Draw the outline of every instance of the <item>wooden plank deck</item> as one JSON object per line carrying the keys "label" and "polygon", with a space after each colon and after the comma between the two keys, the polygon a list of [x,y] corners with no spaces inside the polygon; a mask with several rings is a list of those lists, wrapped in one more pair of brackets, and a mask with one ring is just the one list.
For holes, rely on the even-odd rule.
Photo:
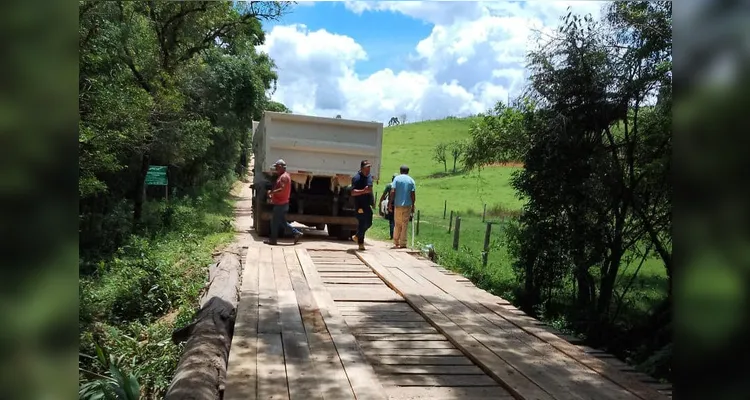
{"label": "wooden plank deck", "polygon": [[404,296],[408,303],[466,354],[518,398],[581,399],[663,399],[668,398],[655,389],[613,368],[532,322],[533,320],[496,297],[478,289],[464,285],[462,281],[438,271],[432,264],[403,253],[404,252],[377,251],[357,253],[389,286]]}
{"label": "wooden plank deck", "polygon": [[[309,251],[309,256],[326,288],[331,293],[352,293],[346,297],[336,297],[335,307],[346,322],[347,328],[354,336],[367,361],[373,368],[389,399],[455,399],[459,398],[494,399],[510,398],[510,395],[465,356],[411,307],[354,254],[338,251]],[[368,269],[341,277],[340,273],[328,270],[334,261],[343,262],[348,266],[356,266],[357,262]]]}
{"label": "wooden plank deck", "polygon": [[606,362],[550,333],[536,321],[513,309],[509,303],[476,288],[463,278],[402,252],[373,249],[358,253],[332,250],[308,250],[296,247],[249,246],[242,283],[241,296],[229,360],[225,399],[548,399],[647,400],[668,398],[649,386],[623,376],[624,372],[601,364]]}

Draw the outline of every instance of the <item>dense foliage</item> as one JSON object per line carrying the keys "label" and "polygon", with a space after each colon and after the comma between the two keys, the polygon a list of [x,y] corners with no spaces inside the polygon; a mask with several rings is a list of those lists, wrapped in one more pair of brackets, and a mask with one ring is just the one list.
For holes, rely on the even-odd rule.
{"label": "dense foliage", "polygon": [[[79,208],[81,367],[83,381],[96,380],[122,367],[127,373],[138,372],[142,397],[160,397],[168,382],[180,349],[169,342],[170,328],[191,318],[213,247],[231,238],[230,220],[232,209],[226,197],[236,174],[245,173],[252,120],[258,120],[265,109],[289,112],[285,105],[268,100],[277,78],[273,61],[255,48],[265,40],[260,20],[278,18],[288,10],[288,2],[182,2],[160,1],[114,2],[80,1],[79,8]],[[146,187],[144,180],[150,165],[168,166],[168,193],[164,187]],[[94,356],[100,345],[112,352],[112,360]],[[85,386],[87,395],[94,396],[98,385]]]}
{"label": "dense foliage", "polygon": [[[540,39],[541,46],[529,53],[530,81],[527,95],[511,107],[499,104],[472,128],[472,139],[465,156],[467,167],[478,167],[496,162],[522,161],[526,167],[517,173],[511,184],[527,202],[517,223],[509,232],[509,248],[515,260],[514,267],[522,285],[517,297],[526,310],[551,315],[565,313],[576,331],[583,333],[592,345],[607,345],[617,353],[627,355],[649,366],[649,371],[666,377],[671,374],[672,247],[671,242],[671,110],[672,100],[671,51],[671,2],[619,2],[608,5],[601,21],[568,14],[554,34]],[[629,320],[622,315],[622,299],[630,284],[616,285],[624,277],[623,270],[633,264],[636,273],[644,261],[655,257],[663,263],[666,282],[663,301],[648,315]]]}

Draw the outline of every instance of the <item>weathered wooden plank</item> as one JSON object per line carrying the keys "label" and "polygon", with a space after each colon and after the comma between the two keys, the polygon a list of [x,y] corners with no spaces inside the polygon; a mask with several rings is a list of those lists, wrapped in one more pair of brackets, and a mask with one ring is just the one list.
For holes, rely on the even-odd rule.
{"label": "weathered wooden plank", "polygon": [[257,343],[258,321],[259,275],[259,266],[258,261],[260,254],[260,247],[251,245],[248,249],[244,265],[240,297],[228,361],[227,370],[227,383],[223,399],[230,400],[253,399],[257,397]]}
{"label": "weathered wooden plank", "polygon": [[296,297],[287,267],[283,249],[276,247],[273,251],[274,279],[277,289],[278,296],[280,317],[282,328],[282,333],[293,332],[303,333],[305,332]]}
{"label": "weathered wooden plank", "polygon": [[403,298],[391,290],[384,286],[368,287],[362,284],[363,288],[355,288],[329,287],[328,290],[331,296],[334,301],[378,301],[383,302],[387,301],[396,302],[404,302]]}
{"label": "weathered wooden plank", "polygon": [[396,307],[406,303],[400,302],[391,302],[377,303],[380,304],[377,308],[372,308],[368,309],[362,308],[355,308],[341,309],[349,302],[337,302],[337,305],[340,306],[340,313],[348,317],[359,318],[371,316],[379,316],[398,315],[405,316],[410,314],[415,315],[419,315],[412,309],[400,309]]}
{"label": "weathered wooden plank", "polygon": [[348,302],[337,304],[338,309],[342,312],[352,312],[357,311],[361,312],[380,311],[385,310],[389,312],[416,312],[407,303],[403,302],[398,304],[377,302]]}
{"label": "weathered wooden plank", "polygon": [[463,365],[474,365],[469,359],[462,355],[460,356],[410,356],[396,355],[392,356],[376,355],[368,355],[368,359],[373,365],[377,364],[392,365],[446,365],[450,366]]}
{"label": "weathered wooden plank", "polygon": [[[440,293],[433,293],[430,297],[431,304],[450,302],[455,309],[450,318],[456,323],[462,326],[474,337],[503,359],[513,365],[522,373],[550,393],[564,394],[566,398],[581,399],[596,398],[618,400],[634,399],[633,394],[609,381],[543,342],[527,334],[492,313],[472,298],[467,290],[431,268],[422,268],[418,264],[410,269],[404,267],[406,272],[413,275],[422,274],[439,288]],[[537,363],[529,364],[528,359],[537,359]],[[459,319],[452,315],[460,315]],[[411,259],[416,264],[418,260]]]}
{"label": "weathered wooden plank", "polygon": [[361,340],[359,343],[363,349],[367,348],[394,349],[450,349],[455,348],[453,344],[446,340],[432,341],[400,341],[383,340],[369,341]]}
{"label": "weathered wooden plank", "polygon": [[[438,332],[433,326],[407,327],[391,327],[389,322],[388,326],[370,325],[360,325],[350,326],[352,331],[358,338],[361,337],[363,338],[375,335],[397,337],[393,335],[399,335],[398,338],[404,335],[425,334],[438,334]],[[371,339],[363,339],[366,340],[373,340]]]}
{"label": "weathered wooden plank", "polygon": [[487,399],[500,400],[506,400],[513,399],[512,395],[499,386],[481,387],[482,386],[466,387],[418,387],[405,387],[393,386],[386,389],[390,400],[483,400]]}
{"label": "weathered wooden plank", "polygon": [[[484,291],[474,288],[469,291],[472,298],[494,313],[528,334],[547,343],[564,354],[594,371],[642,400],[663,400],[667,397],[645,384],[639,381],[628,374],[618,370],[618,368],[601,359],[599,355],[595,356],[587,354],[577,346],[550,332],[548,328],[534,323],[531,318],[519,315],[509,310],[509,304],[506,300],[499,298]],[[430,268],[431,262],[421,261],[425,268]]]}
{"label": "weathered wooden plank", "polygon": [[362,273],[370,273],[372,272],[370,268],[361,264],[344,264],[340,265],[334,264],[326,264],[316,265],[316,269],[321,273],[341,272]]}
{"label": "weathered wooden plank", "polygon": [[455,348],[381,348],[361,347],[364,353],[369,356],[385,355],[390,356],[396,355],[401,356],[412,356],[416,357],[427,356],[463,356],[464,354],[459,350]]}
{"label": "weathered wooden plank", "polygon": [[[375,331],[370,331],[370,329],[379,329],[402,328],[415,328],[434,329],[430,324],[425,321],[390,321],[386,324],[384,324],[367,320],[363,321],[359,318],[347,318],[345,315],[345,319],[348,325],[354,330],[361,330],[364,334],[365,330],[375,334]],[[380,333],[387,333],[390,331],[384,331]]]}
{"label": "weathered wooden plank", "polygon": [[281,316],[283,346],[290,400],[324,399],[317,379],[303,322],[287,265],[288,254],[281,248],[273,248],[273,258],[276,284],[279,292],[279,304]]}
{"label": "weathered wooden plank", "polygon": [[380,279],[376,277],[372,278],[373,277],[321,277],[323,284],[360,285],[376,285],[385,287],[385,285]]}
{"label": "weathered wooden plank", "polygon": [[[374,367],[377,373],[382,374],[424,374],[447,375],[486,375],[481,369],[474,365],[406,365],[375,365]],[[497,384],[493,380],[492,383]]]}
{"label": "weathered wooden plank", "polygon": [[[563,394],[567,398],[581,400],[588,397],[584,387],[576,391],[577,383],[569,378],[564,369],[553,369],[555,358],[555,354],[544,354],[530,348],[527,344],[503,329],[499,329],[483,318],[462,302],[462,289],[452,288],[452,296],[446,295],[446,286],[455,282],[447,282],[445,276],[431,269],[426,274],[436,285],[423,287],[429,294],[428,301],[439,309],[444,309],[444,305],[449,303],[452,308],[449,317],[452,321],[506,362],[512,365],[526,377],[550,393]],[[404,272],[411,275],[420,275],[421,270],[417,268],[409,268],[403,266]],[[527,360],[538,360],[531,365]],[[583,379],[588,378],[582,374]]]}
{"label": "weathered wooden plank", "polygon": [[344,259],[338,259],[326,258],[324,259],[318,259],[314,261],[315,264],[320,266],[327,265],[353,265],[358,266],[362,265],[360,261],[356,260]]}
{"label": "weathered wooden plank", "polygon": [[375,323],[381,323],[385,321],[417,322],[425,322],[424,318],[418,314],[414,313],[374,313],[369,315],[349,315],[345,316],[346,320],[355,323],[362,323],[366,322]]}
{"label": "weathered wooden plank", "polygon": [[361,253],[357,254],[368,265],[391,287],[402,295],[410,305],[427,319],[452,342],[493,378],[503,385],[510,393],[519,398],[534,398],[540,400],[552,400],[553,397],[530,380],[516,371],[514,367],[497,356],[442,313],[441,309],[450,310],[449,304],[436,307],[423,297],[419,287],[406,281],[400,280],[379,263],[376,252]]}
{"label": "weathered wooden plank", "polygon": [[323,279],[332,278],[378,278],[375,274],[369,270],[365,271],[336,272],[322,271],[319,270],[319,274]]}
{"label": "weathered wooden plank", "polygon": [[406,281],[410,281],[416,284],[417,282],[415,281],[401,270],[397,267],[389,267],[388,270],[397,277],[402,280]]}
{"label": "weathered wooden plank", "polygon": [[274,275],[272,256],[272,250],[269,246],[260,248],[259,269],[259,282],[260,286],[259,307],[259,314],[258,333],[281,333],[280,315],[278,305],[278,297]]}
{"label": "weathered wooden plank", "polygon": [[493,379],[486,375],[430,375],[408,374],[399,374],[397,375],[382,375],[381,379],[384,384],[399,386],[446,386],[450,387],[461,386],[481,386],[500,387]]}
{"label": "weathered wooden plank", "polygon": [[356,336],[357,340],[366,341],[427,341],[446,340],[442,334],[436,333],[420,333],[418,328],[413,331],[408,330],[412,328],[401,328],[404,330],[400,332],[382,333],[357,333]]}
{"label": "weathered wooden plank", "polygon": [[341,399],[354,400],[355,397],[344,369],[332,340],[328,332],[324,321],[305,279],[295,252],[292,257],[287,257],[287,264],[293,286],[296,296],[306,333],[308,343],[318,382],[324,398],[332,400]]}
{"label": "weathered wooden plank", "polygon": [[289,394],[287,384],[287,379],[281,334],[275,333],[261,333],[258,338],[258,398],[267,399],[289,399]]}
{"label": "weathered wooden plank", "polygon": [[257,333],[250,335],[235,335],[232,340],[227,369],[227,381],[223,399],[232,400],[256,399],[257,395],[257,384],[258,380],[257,373]]}
{"label": "weathered wooden plank", "polygon": [[387,399],[384,391],[371,365],[367,363],[364,355],[360,350],[354,337],[349,331],[344,319],[338,312],[332,296],[327,292],[318,275],[312,260],[304,249],[298,249],[297,253],[298,259],[315,300],[320,307],[321,313],[325,322],[350,382],[352,390],[358,400],[375,399]]}

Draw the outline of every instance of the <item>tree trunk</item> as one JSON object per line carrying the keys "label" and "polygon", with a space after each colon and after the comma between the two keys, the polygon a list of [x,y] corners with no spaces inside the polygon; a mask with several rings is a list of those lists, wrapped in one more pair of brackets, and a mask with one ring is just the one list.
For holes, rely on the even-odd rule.
{"label": "tree trunk", "polygon": [[192,323],[174,332],[172,338],[176,344],[188,340],[176,369],[174,376],[164,399],[187,399],[216,400],[222,397],[225,387],[226,371],[231,341],[239,298],[238,291],[241,268],[240,255],[226,250],[218,262],[209,270],[209,289],[201,301],[201,307]]}
{"label": "tree trunk", "polygon": [[588,272],[582,269],[577,269],[575,274],[577,286],[577,304],[581,311],[588,310],[591,305],[593,296],[592,291],[594,290],[592,278]]}
{"label": "tree trunk", "polygon": [[454,157],[453,162],[453,173],[457,172],[456,171],[456,167],[457,157]]}
{"label": "tree trunk", "polygon": [[614,286],[617,276],[623,253],[622,249],[612,249],[612,254],[608,260],[606,268],[602,270],[600,289],[597,307],[597,312],[601,320],[608,320],[610,306],[614,290]]}
{"label": "tree trunk", "polygon": [[143,204],[145,200],[145,191],[146,187],[145,180],[150,164],[150,154],[146,151],[141,157],[141,165],[137,175],[137,180],[134,195],[134,202],[133,219],[135,224],[137,224],[141,221],[142,217]]}
{"label": "tree trunk", "polygon": [[527,263],[525,278],[525,308],[532,309],[534,305],[534,299],[536,291],[536,288],[534,284],[534,274],[533,267],[531,263]]}
{"label": "tree trunk", "polygon": [[447,161],[443,161],[444,166],[444,170],[447,174]]}

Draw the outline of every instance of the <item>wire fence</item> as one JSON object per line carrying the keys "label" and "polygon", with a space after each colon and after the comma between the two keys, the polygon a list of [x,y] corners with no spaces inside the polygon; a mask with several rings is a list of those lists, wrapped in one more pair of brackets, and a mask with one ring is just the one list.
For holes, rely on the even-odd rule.
{"label": "wire fence", "polygon": [[[428,254],[431,250],[444,253],[449,252],[461,252],[479,256],[485,266],[491,262],[503,262],[507,254],[503,245],[505,238],[505,231],[510,221],[517,213],[494,209],[489,211],[485,205],[481,213],[473,212],[460,212],[449,209],[446,202],[443,211],[417,209],[408,227],[407,238],[408,247]],[[384,220],[379,223],[382,229],[387,229],[388,222]]]}

